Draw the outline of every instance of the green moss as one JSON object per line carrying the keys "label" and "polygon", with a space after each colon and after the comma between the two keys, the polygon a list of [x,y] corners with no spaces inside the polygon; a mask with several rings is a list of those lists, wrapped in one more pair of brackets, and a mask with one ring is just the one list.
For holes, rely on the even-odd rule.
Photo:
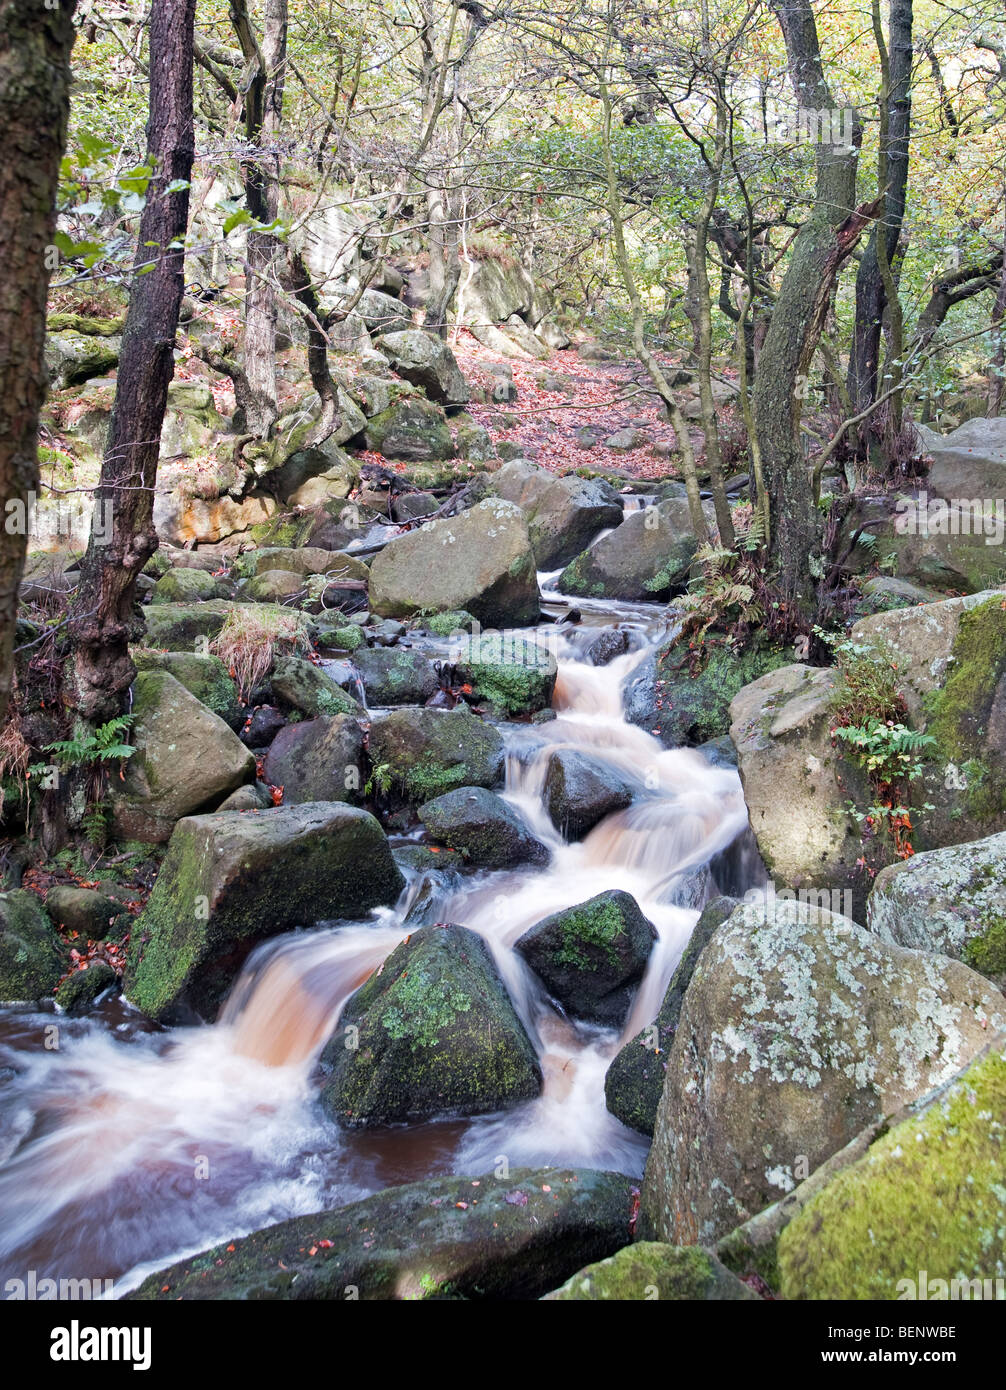
{"label": "green moss", "polygon": [[695,1301],[751,1298],[750,1292],[722,1266],[710,1252],[698,1246],[679,1247],[658,1242],[645,1241],[628,1246],[609,1258],[584,1268],[548,1297],[551,1301],[651,1301]]}
{"label": "green moss", "polygon": [[591,948],[604,954],[611,965],[617,968],[619,957],[614,944],[619,937],[625,934],[623,916],[617,904],[609,900],[572,909],[564,916],[562,942],[555,954],[557,963],[588,971],[595,963],[589,952]]}
{"label": "green moss", "polygon": [[988,926],[981,935],[972,937],[965,945],[962,956],[965,963],[981,973],[991,978],[1006,973],[1006,917],[998,916],[987,918]]}
{"label": "green moss", "polygon": [[422,627],[431,633],[438,636],[449,636],[456,632],[470,632],[476,620],[471,614],[463,610],[455,610],[426,616],[418,617],[412,625],[418,627]]}

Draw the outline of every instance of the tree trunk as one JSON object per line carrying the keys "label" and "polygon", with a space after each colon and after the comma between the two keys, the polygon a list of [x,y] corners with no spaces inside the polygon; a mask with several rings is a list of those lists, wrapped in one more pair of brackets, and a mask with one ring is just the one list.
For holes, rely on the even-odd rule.
{"label": "tree trunk", "polygon": [[447,188],[432,188],[427,197],[430,260],[430,287],[424,315],[424,328],[444,339],[447,335],[447,314],[460,282],[461,266],[458,250],[459,220],[455,205],[456,199]]}
{"label": "tree trunk", "polygon": [[115,400],[95,506],[111,510],[111,528],[105,544],[98,544],[94,527],[71,612],[74,647],[66,701],[85,720],[98,724],[118,714],[136,672],[127,647],[143,628],[135,602],[136,577],[159,544],[153,522],[153,503],[161,429],[174,366],[173,353],[184,282],[183,267],[194,144],[193,117],[193,36],[195,0],[154,0],[150,23],[148,154],[155,169],[141,217],[133,283],[122,343]]}
{"label": "tree trunk", "polygon": [[38,482],[37,440],[39,416],[47,385],[44,357],[47,288],[56,257],[52,243],[55,227],[55,199],[68,122],[73,0],[50,10],[39,0],[0,0],[0,118],[6,146],[0,164],[0,437],[0,502],[3,506],[3,523],[0,527],[0,725],[4,717],[10,691],[18,596],[26,549],[30,501]]}

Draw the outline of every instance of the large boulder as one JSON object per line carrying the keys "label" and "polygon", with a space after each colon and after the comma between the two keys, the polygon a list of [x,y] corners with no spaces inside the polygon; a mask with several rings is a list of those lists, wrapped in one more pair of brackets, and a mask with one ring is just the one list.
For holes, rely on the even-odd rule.
{"label": "large boulder", "polygon": [[572,1016],[611,1027],[620,1027],[624,1022],[650,956],[657,933],[632,896],[620,890],[607,890],[584,902],[547,917],[528,930],[515,942],[515,949],[524,957],[550,993]]}
{"label": "large boulder", "polygon": [[245,553],[236,561],[235,570],[242,578],[250,578],[271,571],[288,571],[300,576],[324,575],[331,579],[367,580],[369,572],[367,567],[359,558],[346,553],[310,546],[294,547],[264,546]]}
{"label": "large boulder", "polygon": [[602,537],[566,566],[556,583],[558,591],[572,595],[636,600],[647,599],[660,600],[684,589],[698,544],[691,522],[687,500],[672,498],[629,515],[609,534]]}
{"label": "large boulder", "polygon": [[598,1260],[622,1247],[629,1237],[634,1183],[624,1175],[584,1169],[516,1169],[503,1179],[489,1175],[432,1178],[383,1191],[341,1209],[283,1221],[180,1262],[149,1277],[128,1299],[172,1301],[197,1299],[312,1300],[465,1300],[538,1298],[589,1261]]}
{"label": "large boulder", "polygon": [[430,399],[448,406],[464,405],[470,398],[469,389],[452,351],[441,339],[420,329],[407,329],[384,334],[375,340],[375,345],[388,359],[398,375],[422,389]]}
{"label": "large boulder", "polygon": [[533,834],[517,811],[501,797],[484,788],[468,786],[448,792],[419,807],[419,817],[432,838],[463,854],[467,861],[484,868],[501,868],[523,863],[544,864],[549,861],[549,850]]}
{"label": "large boulder", "polygon": [[405,884],[379,824],[367,811],[334,802],[317,802],[246,813],[232,811],[185,818],[176,826],[151,896],[132,933],[125,980],[127,997],[149,1017],[165,1021],[192,1011],[211,1020],[250,949],[266,937],[323,920],[361,917],[376,906],[393,902]]}
{"label": "large boulder", "polygon": [[277,700],[311,718],[341,714],[358,715],[364,713],[359,703],[345,692],[326,672],[304,658],[288,656],[276,661],[271,679],[272,692]]}
{"label": "large boulder", "polygon": [[123,776],[112,780],[109,796],[117,832],[124,837],[155,843],[167,840],[179,818],[213,808],[240,785],[255,778],[255,758],[223,720],[204,705],[167,671],[153,669],[139,672],[134,685],[132,737],[136,751],[124,764]]}
{"label": "large boulder", "polygon": [[543,798],[553,825],[570,841],[581,840],[607,815],[626,808],[635,800],[636,790],[627,779],[603,759],[594,757],[577,749],[564,748],[556,751],[549,757],[543,788]]}
{"label": "large boulder", "polygon": [[422,705],[439,689],[439,680],[431,660],[420,653],[404,647],[387,648],[363,648],[354,653],[353,663],[362,682],[368,706]]}
{"label": "large boulder", "polygon": [[696,1246],[678,1247],[658,1242],[643,1241],[626,1247],[613,1256],[580,1270],[561,1287],[544,1296],[544,1301],[592,1301],[596,1300],[639,1301],[724,1301],[755,1300],[758,1296],[720,1262],[713,1253]]}
{"label": "large boulder", "polygon": [[55,885],[50,889],[46,898],[46,911],[53,923],[63,930],[76,933],[86,940],[98,940],[108,936],[120,936],[130,928],[132,917],[121,901],[101,891],[69,885]]}
{"label": "large boulder", "polygon": [[55,931],[36,897],[24,889],[0,893],[0,1003],[32,1002],[50,998],[58,982],[70,965],[67,949]]}
{"label": "large boulder", "polygon": [[161,604],[149,606],[143,610],[145,633],[144,643],[147,648],[190,653],[204,647],[220,633],[234,605],[227,601],[218,599],[201,602]]}
{"label": "large boulder", "polygon": [[269,747],[264,764],[264,777],[269,784],[283,788],[283,803],[356,801],[362,798],[365,757],[362,731],[358,722],[349,715],[339,715],[299,721],[282,728]]}
{"label": "large boulder", "polygon": [[642,1233],[686,1243],[711,1243],[794,1188],[799,1167],[812,1171],[867,1126],[953,1077],[985,1045],[989,1029],[1001,1029],[1006,1018],[1006,998],[961,962],[885,944],[847,918],[800,902],[777,900],[769,905],[748,902],[737,909],[706,946],[688,988],[670,1055],[642,1192]]}
{"label": "large boulder", "polygon": [[487,704],[505,718],[530,714],[551,707],[557,674],[557,662],[547,646],[522,633],[508,632],[488,633],[460,639],[451,650],[450,659],[456,670],[458,683],[470,685],[474,696],[481,703]]}
{"label": "large boulder", "polygon": [[206,600],[230,597],[230,587],[206,571],[189,568],[169,569],[155,584],[150,599],[151,604],[172,603],[196,603]]}
{"label": "large boulder", "polygon": [[178,651],[159,652],[146,649],[133,649],[131,655],[138,671],[161,670],[171,675],[197,699],[237,732],[246,720],[234,682],[220,659],[212,654]]}
{"label": "large boulder", "polygon": [[802,1300],[1002,1299],[1002,1274],[1006,1261],[1006,1200],[1003,1187],[1003,1116],[1006,1111],[1006,1036],[1000,1033],[965,1071],[897,1124],[886,1126],[855,1162],[843,1166],[785,1225],[778,1238],[778,1270],[783,1297]]}
{"label": "large boulder", "polygon": [[386,458],[411,462],[425,462],[453,458],[455,450],[454,441],[443,411],[439,406],[421,397],[409,397],[398,401],[367,421],[364,436],[366,448],[377,452]]}
{"label": "large boulder", "polygon": [[543,1081],[536,1054],[483,939],[463,926],[435,924],[413,932],[345,1005],[337,1031],[322,1054],[322,1066],[331,1070],[320,1093],[324,1110],[345,1124],[366,1127],[427,1120],[442,1115],[487,1114],[538,1096]]}
{"label": "large boulder", "polygon": [[535,562],[523,513],[516,505],[497,499],[487,499],[457,516],[430,522],[390,541],[374,559],[370,572],[369,603],[372,611],[382,616],[405,618],[421,613],[466,610],[486,626],[501,627],[530,625],[538,620],[540,605]]}
{"label": "large boulder", "polygon": [[932,460],[926,483],[927,491],[944,500],[980,498],[989,501],[1006,498],[1006,419],[975,417],[945,436],[924,426],[918,427],[925,450]]}
{"label": "large boulder", "polygon": [[585,549],[601,529],[620,525],[622,518],[622,502],[611,485],[600,480],[583,479],[571,474],[561,477],[524,459],[516,459],[506,464],[491,478],[495,495],[521,506],[527,517],[530,538],[538,568],[547,571],[567,564]]}
{"label": "large boulder", "polygon": [[370,734],[369,751],[373,768],[385,770],[391,788],[409,804],[419,804],[461,787],[494,787],[502,780],[504,768],[504,743],[499,731],[472,714],[467,705],[459,704],[455,710],[403,708],[374,723]]}

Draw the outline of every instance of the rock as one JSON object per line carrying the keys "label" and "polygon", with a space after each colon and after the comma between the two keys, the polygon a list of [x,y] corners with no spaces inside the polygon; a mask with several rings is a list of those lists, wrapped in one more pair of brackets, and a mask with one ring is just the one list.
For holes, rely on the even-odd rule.
{"label": "rock", "polygon": [[736,898],[720,897],[708,902],[697,922],[671,979],[656,1019],[620,1049],[609,1066],[605,1076],[605,1097],[608,1110],[624,1124],[644,1134],[653,1135],[658,1108],[665,1081],[667,1060],[677,1027],[684,997],[702,952],[715,932],[730,915],[738,904]]}
{"label": "rock", "polygon": [[544,1296],[544,1301],[616,1300],[706,1301],[732,1301],[757,1299],[757,1295],[723,1265],[712,1252],[696,1246],[678,1247],[657,1242],[642,1242],[626,1247],[613,1256],[580,1270],[561,1287]]}
{"label": "rock", "polygon": [[155,583],[150,600],[152,604],[171,603],[194,603],[212,599],[229,597],[229,587],[205,571],[189,568],[171,569]]}
{"label": "rock", "polygon": [[789,654],[770,647],[753,646],[740,653],[710,637],[705,644],[705,662],[693,676],[689,650],[671,640],[652,650],[633,670],[623,686],[623,704],[626,720],[656,735],[666,748],[693,746],[727,735],[730,728],[730,703],[741,690],[764,674],[788,662]]}
{"label": "rock", "polygon": [[48,334],[45,344],[45,363],[49,376],[51,390],[60,390],[79,385],[95,377],[103,377],[118,364],[121,338],[96,335],[71,331]]}
{"label": "rock", "polygon": [[642,1192],[641,1234],[702,1244],[715,1240],[794,1188],[798,1157],[810,1171],[846,1145],[861,1129],[950,1079],[973,1058],[1006,1016],[1006,999],[962,963],[885,944],[846,918],[803,903],[777,900],[769,906],[750,902],[739,907],[705,947],[688,988],[671,1050]]}
{"label": "rock", "polygon": [[168,840],[176,822],[183,816],[212,808],[240,785],[255,778],[255,759],[231,729],[166,671],[150,670],[138,673],[134,686],[131,735],[136,751],[124,764],[122,780],[113,779],[108,793],[116,832],[122,837],[153,843]]}
{"label": "rock", "polygon": [[149,648],[192,653],[201,641],[205,644],[219,634],[234,604],[220,600],[191,604],[165,604],[149,606],[143,610],[145,629],[145,646]]}
{"label": "rock", "polygon": [[[401,300],[372,288],[362,290],[354,309],[363,320],[369,332],[373,334],[392,333],[411,329],[412,325],[411,311]],[[356,291],[347,291],[347,298]]]}
{"label": "rock", "polygon": [[523,515],[517,505],[489,498],[456,517],[439,519],[391,540],[375,558],[370,571],[369,603],[372,611],[382,616],[406,618],[419,613],[465,609],[485,625],[500,628],[533,624],[539,617],[539,598],[535,562]]}
{"label": "rock", "polygon": [[[296,450],[277,468],[271,470],[262,482],[284,505],[298,507],[307,506],[332,499],[346,499],[359,480],[360,464],[330,440],[320,447]],[[364,427],[362,420],[357,428],[361,431]]]}
{"label": "rock", "polygon": [[250,580],[243,586],[242,597],[254,602],[265,603],[287,603],[298,597],[307,598],[306,582],[304,577],[285,569],[271,569],[263,571]]}
{"label": "rock", "polygon": [[604,440],[604,446],[616,452],[630,452],[638,448],[644,447],[652,441],[646,431],[630,427],[626,427],[617,431]]}
{"label": "rock", "polygon": [[979,841],[921,853],[888,867],[877,876],[868,900],[868,926],[881,940],[893,944],[937,953],[961,960],[993,981],[1001,991],[1006,985],[1006,832]]}
{"label": "rock", "polygon": [[449,654],[460,683],[470,685],[477,701],[489,705],[503,717],[514,717],[536,712],[551,705],[557,674],[556,660],[546,646],[521,633],[510,631],[460,639]]}
{"label": "rock", "polygon": [[69,932],[77,932],[84,940],[99,940],[108,935],[118,936],[132,919],[121,902],[99,891],[67,885],[56,885],[50,889],[46,899],[46,911],[55,925]]}
{"label": "rock", "polygon": [[51,997],[58,981],[70,964],[66,948],[52,927],[37,898],[24,889],[0,893],[0,1001],[6,1003],[39,1001]]}
{"label": "rock", "polygon": [[251,494],[237,501],[224,492],[207,497],[190,496],[171,484],[170,470],[161,469],[159,473],[158,491],[154,500],[154,523],[160,538],[175,545],[198,544],[213,544],[267,522],[279,510],[275,498]]}
{"label": "rock", "polygon": [[515,944],[515,949],[523,956],[554,998],[574,1017],[617,1028],[624,1023],[656,938],[656,931],[629,893],[610,889],[578,905],[549,916],[524,933]]}
{"label": "rock", "polygon": [[368,744],[373,767],[386,769],[392,788],[411,805],[426,802],[461,787],[493,787],[501,782],[504,770],[504,743],[499,731],[474,716],[466,705],[460,704],[452,711],[408,708],[397,710],[373,724]]}
{"label": "rock", "polygon": [[581,840],[607,815],[628,807],[635,798],[635,788],[607,762],[574,749],[560,749],[552,754],[548,763],[543,790],[543,797],[551,819],[556,828],[569,841]]}
{"label": "rock", "polygon": [[417,387],[390,376],[380,376],[364,373],[358,373],[352,379],[351,388],[355,398],[368,419],[387,410],[394,404],[402,400],[419,394]]}
{"label": "rock", "polygon": [[267,747],[286,725],[288,720],[275,708],[268,705],[257,707],[253,712],[249,723],[240,732],[241,740],[249,747],[255,749]]}
{"label": "rock", "polygon": [[466,404],[470,397],[469,390],[451,349],[440,339],[418,328],[384,334],[375,341],[375,347],[387,356],[397,374],[423,390],[430,399],[451,406]]}
{"label": "rock", "polygon": [[403,647],[360,649],[352,659],[362,681],[368,706],[423,705],[439,688],[439,681],[431,660],[422,654]]}
{"label": "rock", "polygon": [[222,802],[218,808],[218,812],[235,811],[255,811],[266,809],[274,804],[269,789],[264,783],[256,781],[255,783],[247,784],[239,788]]}
{"label": "rock", "polygon": [[622,629],[606,628],[585,647],[581,654],[582,660],[595,666],[602,666],[629,651],[630,643],[628,632]]}
{"label": "rock", "polygon": [[237,732],[243,727],[245,716],[237,694],[236,686],[219,658],[210,654],[180,651],[158,652],[146,649],[134,649],[131,653],[137,671],[160,670],[168,672],[197,699]]}
{"label": "rock", "polygon": [[61,984],[56,994],[56,1002],[65,1013],[72,1014],[86,1013],[96,1003],[99,997],[112,987],[118,985],[118,977],[114,969],[105,961],[100,959],[91,962],[83,968],[75,970]]}
{"label": "rock", "polygon": [[397,402],[367,422],[364,437],[365,446],[389,459],[420,462],[453,458],[455,450],[454,441],[442,409],[421,397],[410,397]]}
{"label": "rock", "polygon": [[780,1285],[785,1299],[962,1299],[1002,1297],[1001,1273],[1006,1255],[1006,1209],[1002,1181],[1002,1117],[1006,1110],[1006,1037],[999,1033],[966,1071],[893,1126],[885,1128],[858,1160],[834,1175],[782,1230],[777,1243]]}
{"label": "rock", "polygon": [[369,572],[367,566],[358,558],[346,553],[308,546],[294,548],[278,547],[259,547],[242,555],[236,563],[235,570],[243,579],[258,576],[270,571],[287,571],[299,576],[324,575],[328,577],[367,580]]}
{"label": "rock", "polygon": [[311,718],[341,714],[360,715],[364,712],[358,702],[346,693],[322,670],[305,659],[296,657],[283,657],[276,662],[271,679],[271,685],[274,697]]}
{"label": "rock", "polygon": [[549,570],[568,563],[589,545],[594,536],[605,527],[618,526],[622,520],[622,508],[614,489],[604,482],[579,478],[572,474],[560,477],[523,459],[514,459],[492,476],[493,491],[501,498],[519,505],[525,513],[537,567],[542,570]]}
{"label": "rock", "polygon": [[629,514],[616,528],[578,556],[564,569],[557,582],[559,592],[592,597],[659,600],[684,589],[698,543],[691,525],[687,501],[669,498],[658,505]]}
{"label": "rock", "polygon": [[247,954],[259,941],[293,928],[331,919],[361,917],[376,906],[394,902],[404,884],[380,825],[368,812],[339,803],[318,802],[268,809],[255,816],[231,812],[185,818],[175,828],[151,896],[132,932],[125,981],[127,998],[150,1017],[163,1022],[191,1010],[211,1020]]}
{"label": "rock", "polygon": [[521,863],[544,864],[550,859],[549,851],[531,832],[522,818],[505,800],[482,787],[466,786],[446,793],[421,805],[418,814],[428,833],[435,839],[462,853],[467,861],[484,868],[501,868]]}
{"label": "rock", "polygon": [[415,492],[413,493],[401,493],[394,498],[392,504],[392,516],[395,521],[400,523],[423,518],[436,511],[439,504],[437,500],[432,494],[425,492]]}
{"label": "rock", "polygon": [[622,1246],[628,1237],[633,1183],[623,1175],[586,1169],[539,1169],[515,1169],[506,1180],[493,1177],[440,1177],[387,1189],[343,1209],[283,1221],[157,1272],[126,1298],[131,1300],[226,1299],[324,1299],[342,1302],[353,1288],[362,1300],[536,1299],[587,1262],[602,1258]]}
{"label": "rock", "polygon": [[290,724],[279,731],[269,748],[264,763],[264,778],[270,785],[283,787],[283,804],[313,802],[360,801],[363,795],[365,758],[362,731],[356,720],[349,715],[340,714],[333,717],[323,717]]}
{"label": "rock", "polygon": [[867,613],[887,611],[893,609],[931,603],[942,599],[942,595],[933,589],[925,588],[900,578],[883,575],[873,577],[862,582],[860,586],[865,599]]}
{"label": "rock", "polygon": [[[439,924],[415,931],[348,1002],[340,1018],[340,1025],[322,1054],[322,1066],[332,1070],[321,1092],[322,1107],[341,1123],[364,1127],[426,1120],[441,1116],[491,1113],[538,1096],[543,1081],[537,1057],[482,937],[461,926]],[[357,1028],[349,1047],[346,1028]]]}
{"label": "rock", "polygon": [[925,427],[917,427],[927,454],[931,455],[932,463],[926,482],[926,490],[942,500],[978,498],[992,500],[1006,498],[1006,422],[1002,418],[979,418],[970,420],[947,435],[940,435]]}

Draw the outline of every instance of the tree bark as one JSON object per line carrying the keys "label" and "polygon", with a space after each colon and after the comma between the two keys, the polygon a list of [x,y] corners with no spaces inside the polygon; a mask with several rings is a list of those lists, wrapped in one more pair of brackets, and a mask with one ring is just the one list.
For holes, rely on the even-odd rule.
{"label": "tree bark", "polygon": [[70,55],[73,44],[73,0],[49,10],[40,0],[0,0],[0,120],[6,145],[0,163],[0,433],[0,503],[4,504],[0,539],[0,725],[5,714],[10,691],[18,596],[27,545],[29,503],[38,483],[37,433],[47,382],[44,355],[47,291],[54,260],[55,201],[69,115]]}
{"label": "tree bark", "polygon": [[161,430],[174,366],[173,353],[184,284],[184,242],[187,228],[190,178],[194,154],[193,104],[193,35],[195,0],[155,0],[150,17],[150,80],[147,149],[155,169],[142,214],[129,307],[123,335],[116,395],[95,505],[112,511],[106,544],[97,544],[93,527],[71,613],[71,633],[74,644],[66,692],[67,703],[87,722],[103,722],[119,713],[136,672],[127,647],[143,629],[135,598],[136,577],[159,544],[153,522],[153,502]]}

